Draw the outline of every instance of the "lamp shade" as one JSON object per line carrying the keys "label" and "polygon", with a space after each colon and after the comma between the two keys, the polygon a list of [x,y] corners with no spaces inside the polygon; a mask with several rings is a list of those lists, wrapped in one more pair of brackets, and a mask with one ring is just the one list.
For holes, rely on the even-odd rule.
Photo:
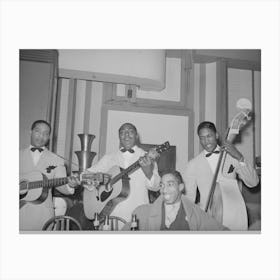
{"label": "lamp shade", "polygon": [[135,85],[139,87],[143,90],[162,90],[165,86],[165,50],[72,50],[66,49],[68,50],[59,50],[59,73],[60,77],[70,78],[87,79],[98,81]]}

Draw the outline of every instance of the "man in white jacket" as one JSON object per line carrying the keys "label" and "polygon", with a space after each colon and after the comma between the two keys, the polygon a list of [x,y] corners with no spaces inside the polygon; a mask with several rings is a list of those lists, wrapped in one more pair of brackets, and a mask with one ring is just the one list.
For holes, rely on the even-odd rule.
{"label": "man in white jacket", "polygon": [[[196,191],[198,187],[200,195],[200,200],[199,205],[204,211],[209,193],[221,150],[224,149],[226,153],[225,160],[221,165],[221,169],[217,181],[221,183],[216,188],[213,200],[216,209],[212,211],[212,215],[221,223],[233,230],[246,230],[248,225],[247,222],[247,215],[244,201],[236,181],[237,177],[243,181],[250,188],[257,186],[259,181],[256,171],[236,148],[234,145],[228,142],[224,142],[222,148],[218,144],[218,136],[215,125],[211,122],[206,121],[199,124],[197,131],[203,151],[188,163],[186,170],[183,176],[187,191],[186,195],[191,201],[195,202],[196,198]],[[226,208],[231,215],[228,221],[224,215]]]}
{"label": "man in white jacket", "polygon": [[[62,178],[66,177],[66,170],[64,165],[64,161],[55,154],[48,150],[47,145],[49,141],[51,132],[51,127],[49,123],[43,120],[36,120],[31,127],[31,137],[30,146],[20,151],[19,156],[19,174],[20,180],[27,180],[30,182],[43,180],[42,174],[48,179]],[[21,200],[24,204],[19,211],[19,230],[32,231],[42,230],[43,225],[51,218],[53,218],[55,214],[52,193],[52,189],[46,189],[46,195],[45,199],[41,199],[42,188],[38,188],[29,190]],[[66,195],[73,194],[75,185],[70,185],[67,184],[57,187],[57,190]]]}
{"label": "man in white jacket", "polygon": [[[118,198],[114,199],[114,191],[117,189],[121,190],[122,186],[116,186],[123,184],[121,179],[116,185],[112,185],[113,189],[112,194],[109,190],[107,199],[102,199],[102,194],[106,194],[107,192],[96,189],[92,191],[85,189],[83,197],[84,209],[86,217],[92,220],[96,211],[99,213],[105,208],[107,214],[120,217],[128,221],[130,220],[133,210],[138,206],[144,204],[149,203],[148,193],[148,189],[154,191],[159,190],[160,177],[158,173],[158,168],[156,163],[151,156],[150,152],[147,153],[137,145],[139,142],[139,136],[136,127],[130,123],[124,123],[119,129],[119,133],[120,147],[118,151],[112,154],[105,155],[94,165],[87,170],[96,173],[96,172],[109,173],[116,167],[120,167],[125,169],[138,161],[140,166],[138,169],[134,170],[129,173],[129,190],[126,198],[121,195],[116,197],[122,196],[122,198],[119,202]],[[121,171],[118,171],[111,176],[116,175]]]}

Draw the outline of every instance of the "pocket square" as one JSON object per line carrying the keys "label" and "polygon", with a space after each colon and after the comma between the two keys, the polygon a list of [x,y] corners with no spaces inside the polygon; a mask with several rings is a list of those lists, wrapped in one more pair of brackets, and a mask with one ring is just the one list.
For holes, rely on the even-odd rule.
{"label": "pocket square", "polygon": [[232,173],[234,169],[234,166],[231,164],[229,168],[228,173]]}
{"label": "pocket square", "polygon": [[47,173],[52,173],[50,172],[58,166],[56,166],[51,165],[46,168]]}

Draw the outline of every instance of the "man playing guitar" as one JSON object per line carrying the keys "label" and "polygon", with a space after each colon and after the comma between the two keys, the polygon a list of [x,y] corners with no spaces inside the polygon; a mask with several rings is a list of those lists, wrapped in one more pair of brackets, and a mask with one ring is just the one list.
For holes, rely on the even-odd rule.
{"label": "man playing guitar", "polygon": [[[147,153],[137,145],[139,142],[139,136],[136,127],[130,123],[124,123],[119,129],[119,134],[120,148],[116,153],[105,155],[94,165],[87,170],[95,173],[97,172],[108,173],[112,175],[117,174],[121,171],[114,171],[115,167],[126,168],[138,161],[140,168],[137,169],[130,172],[128,180],[129,188],[129,192],[125,198],[116,205],[116,202],[113,210],[108,212],[111,215],[117,216],[129,221],[131,218],[131,214],[136,207],[142,204],[149,203],[148,193],[148,189],[154,191],[159,190],[160,177],[158,173],[157,163],[153,160],[155,151],[153,149]],[[85,216],[90,219],[93,219],[95,212],[100,212],[103,207],[102,203],[108,208],[112,196],[109,189],[111,188],[118,188],[113,185],[108,188],[108,198],[104,199],[102,194],[106,194],[105,190],[101,195],[97,187],[92,192],[85,188],[83,197]],[[120,180],[118,183],[122,183]]]}

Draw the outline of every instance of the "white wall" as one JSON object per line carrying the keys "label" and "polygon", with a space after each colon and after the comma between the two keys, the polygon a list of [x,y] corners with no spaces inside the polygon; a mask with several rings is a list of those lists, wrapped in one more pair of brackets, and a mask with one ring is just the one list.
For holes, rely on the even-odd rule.
{"label": "white wall", "polygon": [[118,130],[121,125],[126,122],[131,122],[136,126],[140,136],[141,142],[145,144],[162,144],[167,141],[176,146],[176,167],[179,171],[183,171],[186,165],[188,156],[188,132],[189,120],[187,116],[165,115],[161,114],[141,113],[122,111],[109,110],[108,113],[107,132],[106,143],[106,153],[114,152],[118,149],[119,145]]}

